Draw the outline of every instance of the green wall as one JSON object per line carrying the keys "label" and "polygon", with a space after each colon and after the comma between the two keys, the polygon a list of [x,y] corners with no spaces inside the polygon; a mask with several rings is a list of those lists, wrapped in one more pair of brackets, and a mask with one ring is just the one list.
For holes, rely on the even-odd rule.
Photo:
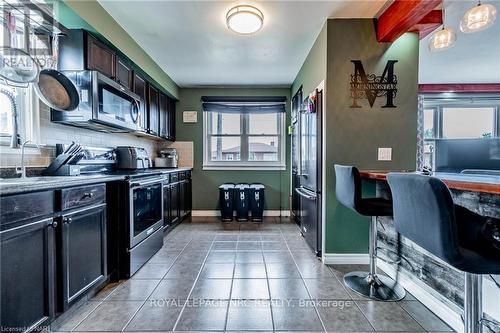
{"label": "green wall", "polygon": [[71,0],[46,0],[47,3],[54,2],[56,11],[56,19],[68,28],[83,28],[99,34],[110,42],[131,60],[135,63],[152,79],[170,95],[175,98],[178,98],[178,86],[162,69],[112,17],[107,12],[97,1]]}
{"label": "green wall", "polygon": [[302,85],[304,95],[314,91],[322,81],[324,81],[326,77],[327,67],[327,24],[325,23],[314,43],[295,79],[292,85],[291,91],[291,95],[293,97],[298,90]]}
{"label": "green wall", "polygon": [[[366,253],[368,246],[368,219],[360,216],[339,204],[336,199],[334,164],[354,165],[361,169],[390,170],[415,170],[416,158],[417,100],[418,84],[418,35],[410,33],[404,35],[393,43],[377,43],[374,20],[369,19],[328,19],[325,38],[321,33],[292,86],[292,95],[302,83],[306,93],[315,86],[310,83],[319,82],[321,76],[326,77],[325,139],[326,163],[325,178],[326,186],[323,190],[326,206],[325,253]],[[399,60],[395,65],[395,74],[398,78],[397,95],[395,99],[396,108],[381,108],[386,99],[378,98],[371,109],[365,99],[361,101],[362,108],[356,109],[351,108],[350,87],[350,76],[355,69],[350,60],[361,60],[367,74],[381,75],[388,60]],[[377,161],[377,147],[393,147],[392,161],[388,162]],[[364,196],[373,196],[375,191],[373,182],[364,182]],[[324,39],[326,39],[326,68],[324,76],[318,70],[322,65]]]}
{"label": "green wall", "polygon": [[[240,182],[249,183],[256,182],[263,183],[266,187],[266,210],[287,210],[289,206],[290,176],[290,150],[286,149],[287,168],[283,171],[274,170],[264,171],[250,171],[233,170],[229,171],[209,170],[202,170],[203,158],[203,115],[201,109],[201,96],[287,96],[287,128],[289,124],[290,104],[290,88],[261,88],[250,87],[246,88],[179,88],[179,100],[177,104],[176,139],[180,141],[194,141],[193,195],[193,210],[215,210],[218,206],[218,186],[225,182]],[[198,123],[182,123],[182,111],[198,111]],[[286,147],[290,147],[290,137],[286,135]]]}

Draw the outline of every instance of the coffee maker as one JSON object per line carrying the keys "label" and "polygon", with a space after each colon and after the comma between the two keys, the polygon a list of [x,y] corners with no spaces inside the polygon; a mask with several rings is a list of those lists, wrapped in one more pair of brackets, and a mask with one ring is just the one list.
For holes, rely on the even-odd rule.
{"label": "coffee maker", "polygon": [[175,148],[167,148],[159,151],[159,157],[155,158],[155,167],[158,168],[177,168],[178,166],[178,157],[177,152]]}

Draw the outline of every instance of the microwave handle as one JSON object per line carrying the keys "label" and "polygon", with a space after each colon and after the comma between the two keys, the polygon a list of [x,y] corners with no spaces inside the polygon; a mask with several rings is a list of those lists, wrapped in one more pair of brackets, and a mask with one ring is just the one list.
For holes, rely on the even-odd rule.
{"label": "microwave handle", "polygon": [[[133,102],[131,106],[131,113],[132,119],[135,125],[139,123],[140,111],[140,107],[139,102],[135,99],[133,99]],[[133,113],[133,108],[135,108],[137,115],[134,120]]]}

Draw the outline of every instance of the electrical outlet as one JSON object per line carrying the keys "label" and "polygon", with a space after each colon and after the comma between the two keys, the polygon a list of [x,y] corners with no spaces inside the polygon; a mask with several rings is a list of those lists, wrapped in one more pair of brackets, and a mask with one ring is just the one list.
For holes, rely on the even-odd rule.
{"label": "electrical outlet", "polygon": [[378,161],[391,161],[392,159],[392,148],[378,148]]}

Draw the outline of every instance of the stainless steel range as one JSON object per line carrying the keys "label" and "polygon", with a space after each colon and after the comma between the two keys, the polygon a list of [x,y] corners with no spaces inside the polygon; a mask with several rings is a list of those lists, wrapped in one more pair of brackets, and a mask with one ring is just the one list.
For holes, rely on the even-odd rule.
{"label": "stainless steel range", "polygon": [[113,250],[117,252],[115,256],[119,260],[115,265],[117,269],[117,278],[121,279],[130,277],[156,253],[163,245],[163,176],[161,172],[149,169],[149,158],[145,149],[134,147],[117,147],[118,168],[117,173],[126,173],[125,181],[116,182],[111,184],[110,192],[115,194],[108,201],[111,207],[110,220],[111,226],[119,236]]}
{"label": "stainless steel range", "polygon": [[129,189],[130,211],[131,232],[130,237],[130,246],[134,247],[153,233],[163,225],[163,210],[162,183],[163,179],[162,175],[154,175],[154,176],[137,179],[132,178],[127,181]]}
{"label": "stainless steel range", "polygon": [[114,193],[113,198],[109,198],[110,211],[109,218],[110,227],[116,237],[111,236],[111,249],[114,253],[111,257],[111,263],[115,268],[116,274],[112,274],[112,278],[122,279],[130,277],[156,253],[163,245],[163,192],[162,188],[163,182],[163,174],[146,171],[128,175],[124,181],[115,182],[110,184],[110,192]]}

